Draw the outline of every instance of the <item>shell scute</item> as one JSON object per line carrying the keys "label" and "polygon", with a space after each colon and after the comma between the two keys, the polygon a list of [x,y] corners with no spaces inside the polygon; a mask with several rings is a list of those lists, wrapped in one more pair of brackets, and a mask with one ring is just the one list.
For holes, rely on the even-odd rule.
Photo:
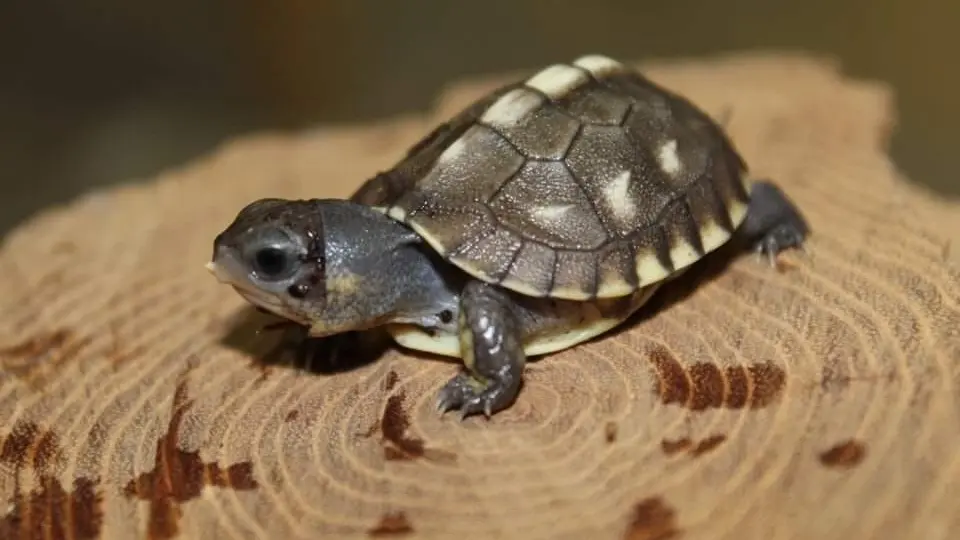
{"label": "shell scute", "polygon": [[498,282],[505,277],[523,244],[523,240],[521,236],[502,226],[497,226],[491,233],[480,236],[471,242],[462,244],[460,248],[452,252],[450,256],[453,261],[464,261],[470,264],[491,281]]}
{"label": "shell scute", "polygon": [[635,249],[633,243],[627,240],[621,240],[610,244],[597,255],[597,268],[598,286],[597,297],[613,297],[628,294],[636,289],[638,280],[634,267]]}
{"label": "shell scute", "polygon": [[592,251],[581,251],[559,250],[554,272],[554,280],[549,294],[553,296],[559,296],[570,299],[580,299],[587,300],[595,297],[599,285],[597,271],[597,254]]}
{"label": "shell scute", "polygon": [[596,85],[579,89],[573,92],[568,96],[558,101],[558,106],[568,114],[582,123],[588,125],[600,125],[617,126],[623,123],[631,107],[631,100]]}
{"label": "shell scute", "polygon": [[558,160],[565,155],[580,126],[579,122],[548,102],[534,91],[524,88],[518,88],[507,94],[489,108],[479,121],[495,130],[513,145],[521,155],[529,159]]}
{"label": "shell scute", "polygon": [[616,236],[620,238],[630,235],[638,229],[648,226],[656,220],[660,212],[669,202],[672,195],[651,172],[648,160],[638,159],[638,151],[622,128],[615,126],[585,126],[581,137],[576,141],[566,159],[568,166],[588,194],[601,219]]}
{"label": "shell scute", "polygon": [[[412,193],[422,192],[429,200],[450,207],[486,202],[510,178],[524,165],[525,159],[501,136],[489,128],[475,124],[459,138],[451,143],[439,156],[434,166],[416,185]],[[401,197],[399,206],[403,207],[408,215],[417,212],[418,208],[405,203],[406,199]]]}
{"label": "shell scute", "polygon": [[607,240],[607,233],[587,196],[579,186],[566,165],[561,161],[528,161],[491,201],[489,205],[500,220],[515,230],[521,231],[533,240],[556,249],[594,249]]}
{"label": "shell scute", "polygon": [[557,251],[543,244],[532,242],[524,242],[511,267],[509,274],[503,280],[501,284],[506,287],[531,296],[546,296],[553,287],[557,256]]}

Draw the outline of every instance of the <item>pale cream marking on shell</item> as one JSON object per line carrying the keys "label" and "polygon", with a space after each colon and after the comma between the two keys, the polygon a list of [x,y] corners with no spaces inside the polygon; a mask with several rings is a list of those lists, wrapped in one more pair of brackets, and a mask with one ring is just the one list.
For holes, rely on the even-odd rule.
{"label": "pale cream marking on shell", "polygon": [[467,149],[467,138],[471,137],[475,134],[472,130],[468,130],[458,138],[451,143],[440,155],[437,159],[437,165],[454,162],[460,159]]}
{"label": "pale cream marking on shell", "polygon": [[638,281],[639,286],[644,286],[658,282],[666,277],[670,274],[669,270],[660,263],[653,250],[642,252],[638,254],[635,262]]}
{"label": "pale cream marking on shell", "polygon": [[675,269],[679,269],[684,268],[697,261],[700,257],[692,245],[688,242],[679,238],[677,242],[670,250],[669,255]]}
{"label": "pale cream marking on shell", "polygon": [[398,206],[393,206],[386,212],[388,216],[398,221],[403,222],[406,220],[407,215],[406,211],[402,208]]}
{"label": "pale cream marking on shell", "polygon": [[555,297],[572,300],[578,300],[580,301],[589,300],[591,296],[588,292],[580,288],[568,287],[555,287],[550,294],[551,297]]}
{"label": "pale cream marking on shell", "polygon": [[596,295],[599,298],[607,298],[624,296],[631,293],[635,290],[630,284],[622,280],[615,280],[617,281],[601,282],[598,288]]}
{"label": "pale cream marking on shell", "polygon": [[704,251],[708,253],[716,249],[725,243],[731,236],[729,232],[719,226],[713,221],[703,224],[700,229],[701,241]]}
{"label": "pale cream marking on shell", "polygon": [[[714,222],[710,221],[700,225],[699,233],[704,253],[710,253],[718,248],[731,238],[731,233],[722,228]],[[670,257],[676,269],[687,267],[697,261],[700,257],[692,245],[681,239],[670,251]],[[738,203],[732,203],[730,214],[734,224],[739,225],[745,216],[746,206]]]}
{"label": "pale cream marking on shell", "polygon": [[748,206],[738,201],[727,201],[728,209],[728,214],[735,228],[741,224],[745,218],[748,210]]}
{"label": "pale cream marking on shell", "polygon": [[[523,351],[528,357],[552,353],[569,348],[607,332],[623,322],[647,302],[659,287],[658,283],[651,285],[642,291],[638,291],[629,309],[615,315],[604,317],[593,302],[588,302],[574,316],[576,321],[583,321],[566,328],[535,336],[524,343]],[[428,334],[420,326],[401,324],[387,325],[387,330],[398,344],[409,349],[418,350],[449,357],[461,358],[461,337],[456,333],[445,333],[439,332],[432,336]]]}
{"label": "pale cream marking on shell", "polygon": [[618,219],[624,222],[630,221],[634,217],[635,211],[635,207],[634,203],[629,196],[629,189],[631,177],[631,171],[624,170],[611,180],[604,189],[604,194],[609,205]]}
{"label": "pale cream marking on shell", "polygon": [[555,221],[563,219],[568,212],[576,206],[573,204],[560,204],[558,205],[547,205],[533,208],[531,211],[531,216],[538,220]]}
{"label": "pale cream marking on shell", "polygon": [[603,77],[611,74],[625,71],[625,66],[621,63],[613,59],[603,55],[585,55],[576,59],[572,64],[588,71],[596,77]]}
{"label": "pale cream marking on shell", "polygon": [[658,160],[663,171],[672,176],[676,176],[681,171],[682,165],[680,161],[677,149],[677,139],[672,139],[660,146],[658,154]]}
{"label": "pale cream marking on shell", "polygon": [[515,126],[518,122],[532,114],[542,104],[543,98],[534,92],[523,88],[517,88],[503,95],[488,108],[481,117],[481,121],[494,127],[506,129]]}
{"label": "pale cream marking on shell", "polygon": [[525,82],[526,86],[538,90],[553,99],[561,98],[580,86],[587,83],[590,79],[583,72],[570,66],[561,64],[555,64],[544,69],[531,77]]}
{"label": "pale cream marking on shell", "polygon": [[500,286],[527,296],[536,297],[544,297],[548,296],[546,292],[541,290],[536,289],[528,284],[527,282],[509,275],[500,282]]}

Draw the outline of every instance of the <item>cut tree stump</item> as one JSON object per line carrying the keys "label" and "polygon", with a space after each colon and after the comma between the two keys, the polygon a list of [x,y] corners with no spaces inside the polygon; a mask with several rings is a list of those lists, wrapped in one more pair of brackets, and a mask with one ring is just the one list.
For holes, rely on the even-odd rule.
{"label": "cut tree stump", "polygon": [[534,362],[519,402],[493,419],[438,417],[432,407],[436,392],[459,366],[389,348],[374,362],[339,374],[298,366],[281,332],[258,331],[264,323],[229,287],[219,285],[204,269],[214,236],[254,197],[346,197],[370,175],[387,167],[436,122],[503,79],[453,85],[432,114],[294,134],[260,134],[229,143],[212,155],[142,184],[99,192],[37,216],[8,236],[0,254],[0,498],[0,539],[390,538],[533,539],[957,538],[960,521],[960,203],[941,200],[902,178],[885,153],[893,119],[892,92],[879,83],[849,80],[835,63],[799,55],[749,54],[694,61],[639,64],[652,78],[687,95],[725,123],[755,173],[774,178],[807,213],[814,232],[805,255],[786,253],[777,272],[748,254],[706,264],[703,271],[666,289],[642,317],[611,335]]}

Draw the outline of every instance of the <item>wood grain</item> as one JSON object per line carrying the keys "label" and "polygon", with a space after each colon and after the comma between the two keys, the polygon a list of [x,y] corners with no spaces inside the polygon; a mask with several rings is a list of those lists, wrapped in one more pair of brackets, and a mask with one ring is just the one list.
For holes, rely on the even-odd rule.
{"label": "wood grain", "polygon": [[294,368],[294,354],[280,354],[281,332],[256,332],[263,324],[230,289],[217,284],[204,270],[213,237],[247,201],[260,196],[345,196],[369,175],[387,166],[436,121],[495,83],[491,79],[454,85],[439,101],[436,114],[387,120],[375,125],[249,136],[146,183],[99,192],[38,216],[11,234],[0,251],[0,498],[0,538],[155,538],[582,538],[609,539],[949,538],[960,529],[960,264],[960,203],[940,200],[903,179],[884,153],[894,119],[891,91],[880,84],[849,79],[831,62],[801,56],[753,54],[695,61],[641,64],[652,77],[691,96],[714,115],[729,113],[728,128],[756,173],[774,177],[807,213],[815,232],[805,257],[789,254],[775,271],[751,256],[718,258],[662,294],[646,315],[613,335],[540,360],[530,367],[525,390],[515,407],[491,420],[438,418],[431,408],[435,393],[458,366],[389,349],[378,361],[341,374]]}

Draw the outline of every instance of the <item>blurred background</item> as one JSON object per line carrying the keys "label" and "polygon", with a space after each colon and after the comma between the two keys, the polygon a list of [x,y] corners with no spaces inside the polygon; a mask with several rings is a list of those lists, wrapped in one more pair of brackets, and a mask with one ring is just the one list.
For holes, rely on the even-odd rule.
{"label": "blurred background", "polygon": [[715,54],[757,48],[803,50],[836,56],[850,75],[887,81],[896,87],[899,122],[892,149],[893,159],[915,180],[947,194],[960,195],[960,177],[955,170],[960,113],[960,0],[671,0],[592,0],[584,2],[517,0],[205,0],[130,1],[126,0],[0,0],[0,235],[41,207],[65,201],[91,188],[142,179],[204,153],[232,136],[264,129],[298,129],[319,123],[364,120],[428,108],[445,82],[455,78],[514,69],[530,69],[587,52],[599,52],[629,60]]}

